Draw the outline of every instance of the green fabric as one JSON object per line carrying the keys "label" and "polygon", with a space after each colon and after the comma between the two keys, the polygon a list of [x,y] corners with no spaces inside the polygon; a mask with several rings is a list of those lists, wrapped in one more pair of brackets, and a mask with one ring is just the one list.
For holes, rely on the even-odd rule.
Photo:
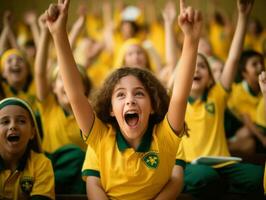
{"label": "green fabric", "polygon": [[31,200],[53,200],[50,198],[45,196],[37,195],[33,195],[35,196],[31,196],[30,199]]}
{"label": "green fabric", "polygon": [[[137,152],[145,152],[149,151],[152,139],[153,127],[154,124],[152,120],[150,118],[149,122],[148,127],[141,140],[141,142],[136,151]],[[130,147],[129,145],[123,136],[119,128],[116,132],[116,139],[119,150],[119,151],[123,151]]]}
{"label": "green fabric", "polygon": [[82,172],[82,176],[95,176],[100,178],[100,172],[96,170],[85,170]]}
{"label": "green fabric", "polygon": [[181,166],[184,170],[186,166],[186,162],[184,160],[176,159],[175,165],[178,165]]}
{"label": "green fabric", "polygon": [[84,181],[82,180],[81,175],[81,171],[84,159],[85,159],[85,152],[81,150],[78,146],[70,144],[62,147],[57,150],[51,154],[46,153],[47,157],[51,160],[53,167],[55,175],[55,179],[56,191],[57,194],[85,194],[86,192],[86,186]]}
{"label": "green fabric", "polygon": [[184,182],[185,182],[184,192],[189,193],[196,197],[200,199],[213,199],[221,197],[225,193],[237,194],[244,197],[250,197],[250,199],[261,199],[263,196],[263,168],[262,166],[246,163],[238,163],[216,169],[206,165],[200,165],[188,164],[186,165]]}

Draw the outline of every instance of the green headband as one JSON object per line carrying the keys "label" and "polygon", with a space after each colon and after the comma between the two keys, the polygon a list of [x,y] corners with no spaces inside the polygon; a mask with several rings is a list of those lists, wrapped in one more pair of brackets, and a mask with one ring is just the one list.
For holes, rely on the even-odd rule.
{"label": "green headband", "polygon": [[36,134],[34,140],[34,150],[38,152],[42,152],[41,145],[41,143],[39,131],[37,123],[34,112],[33,111],[29,104],[25,101],[21,99],[13,97],[8,97],[10,98],[6,98],[0,101],[0,110],[7,106],[12,105],[20,106],[21,107],[27,110],[30,114],[34,124],[36,130]]}

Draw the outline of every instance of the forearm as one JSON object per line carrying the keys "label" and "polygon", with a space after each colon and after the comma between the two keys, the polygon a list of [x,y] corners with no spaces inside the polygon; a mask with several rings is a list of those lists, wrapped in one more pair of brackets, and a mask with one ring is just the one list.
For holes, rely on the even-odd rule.
{"label": "forearm", "polygon": [[69,34],[69,42],[72,49],[73,49],[74,46],[81,31],[85,21],[85,16],[80,16],[77,21],[73,24],[72,28]]}
{"label": "forearm", "polygon": [[34,42],[34,43],[36,46],[37,48],[39,43],[40,42],[38,42],[40,38],[40,35],[37,22],[36,20],[30,24],[30,27],[32,34]]}
{"label": "forearm", "polygon": [[48,48],[49,44],[49,34],[48,29],[44,29],[46,30],[42,30],[40,35],[39,42],[37,46],[37,51],[35,61],[35,66],[34,68],[35,72],[35,76],[36,90],[37,96],[39,100],[44,100],[48,94],[49,92],[49,86],[46,73],[47,71]]}
{"label": "forearm", "polygon": [[237,24],[232,42],[230,48],[228,55],[228,57],[225,63],[224,69],[221,76],[221,83],[225,89],[229,89],[230,88],[235,76],[237,69],[237,67],[240,57],[243,47],[246,30],[248,18],[239,14]]}
{"label": "forearm", "polygon": [[[83,87],[80,75],[75,62],[70,45],[66,31],[60,31],[53,35],[54,42],[57,54],[58,63],[60,71],[60,73],[62,77],[66,91],[67,94],[70,99],[75,98],[77,98],[81,96],[84,96]],[[73,84],[73,80],[75,80],[75,84]]]}
{"label": "forearm", "polygon": [[175,200],[179,195],[182,191],[183,187],[183,171],[182,167],[178,166],[174,166],[174,167],[171,179],[168,182],[160,192],[156,198],[154,199],[157,200]]}
{"label": "forearm", "polygon": [[4,54],[3,53],[7,48],[8,35],[8,31],[9,32],[7,27],[4,27],[0,36],[0,55]]}
{"label": "forearm", "polygon": [[101,185],[99,178],[93,177],[88,177],[87,180],[86,184],[87,190],[87,195],[88,199],[93,200],[108,200],[108,198],[106,194]]}
{"label": "forearm", "polygon": [[[178,131],[182,129],[184,124],[185,110],[186,112],[187,99],[189,95],[193,79],[193,77],[195,69],[197,54],[197,50],[199,39],[200,38],[194,39],[185,36],[183,48],[180,60],[179,60],[175,75],[175,77],[173,91],[169,107],[170,109],[168,110],[173,110],[173,112],[168,112],[168,118],[169,122],[174,130]],[[174,119],[174,121],[171,120]]]}
{"label": "forearm", "polygon": [[177,57],[177,53],[176,42],[174,37],[173,22],[165,22],[165,26],[164,24],[165,30],[165,40],[166,58],[166,65],[169,66],[174,69],[175,65],[176,67]]}

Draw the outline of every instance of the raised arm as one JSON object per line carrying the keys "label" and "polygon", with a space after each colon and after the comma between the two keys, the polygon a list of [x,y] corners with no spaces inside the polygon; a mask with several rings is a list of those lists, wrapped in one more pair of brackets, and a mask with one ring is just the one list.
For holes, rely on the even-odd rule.
{"label": "raised arm", "polygon": [[10,28],[9,24],[11,13],[9,11],[5,11],[3,17],[3,27],[0,37],[0,54],[1,56],[3,52],[7,49],[8,41],[8,35],[10,31],[9,30]]}
{"label": "raised arm", "polygon": [[243,48],[245,34],[248,21],[252,8],[254,0],[248,0],[244,1],[242,0],[238,0],[237,3],[238,12],[238,16],[236,28],[230,48],[228,55],[228,57],[226,60],[222,74],[220,78],[220,81],[224,88],[228,90],[231,86],[234,80],[237,69],[238,62]]}
{"label": "raised arm", "polygon": [[34,42],[36,46],[37,47],[39,43],[40,32],[39,31],[38,26],[38,22],[36,13],[33,11],[29,11],[25,13],[25,22],[29,25],[33,38]]}
{"label": "raised arm", "polygon": [[50,90],[50,86],[48,82],[47,71],[48,50],[49,42],[49,32],[48,28],[46,24],[46,14],[44,13],[39,17],[40,35],[38,41],[36,56],[34,66],[34,74],[35,78],[36,90],[37,98],[40,100],[44,100],[47,96],[48,95]]}
{"label": "raised arm", "polygon": [[84,134],[88,134],[93,123],[94,119],[94,113],[92,108],[85,94],[81,78],[75,62],[69,42],[66,27],[68,11],[69,4],[69,0],[59,0],[57,4],[51,4],[49,8],[46,12],[46,17],[49,30],[53,38],[56,50],[59,68],[63,80],[64,86],[76,119],[78,124],[80,128]]}
{"label": "raised arm", "polygon": [[76,20],[72,26],[72,27],[69,34],[69,42],[72,49],[73,49],[74,46],[80,33],[81,33],[82,29],[83,28],[85,23],[85,19],[86,15],[85,16],[85,11],[81,10],[83,11],[80,11],[78,19]]}
{"label": "raised arm", "polygon": [[196,64],[197,52],[198,44],[201,32],[202,22],[202,17],[200,12],[190,7],[185,7],[185,0],[180,0],[180,13],[178,17],[178,22],[181,29],[184,35],[183,47],[180,59],[176,71],[173,90],[168,112],[168,120],[172,128],[177,132],[183,129],[184,124],[184,120],[187,102],[191,87]]}
{"label": "raised arm", "polygon": [[164,9],[162,13],[164,21],[165,39],[165,48],[166,56],[165,54],[166,60],[166,66],[171,68],[171,72],[175,70],[173,69],[176,65],[177,59],[177,51],[175,38],[174,33],[174,26],[176,15],[176,10],[175,6],[176,6],[172,1],[168,1],[166,4]]}

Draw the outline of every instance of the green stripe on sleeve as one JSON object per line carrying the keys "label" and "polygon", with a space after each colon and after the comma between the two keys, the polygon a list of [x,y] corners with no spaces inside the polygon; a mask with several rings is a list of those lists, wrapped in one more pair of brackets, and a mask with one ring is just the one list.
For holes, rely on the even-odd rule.
{"label": "green stripe on sleeve", "polygon": [[100,178],[100,172],[96,170],[87,169],[87,170],[82,171],[82,176],[95,176]]}
{"label": "green stripe on sleeve", "polygon": [[176,159],[175,165],[178,165],[181,166],[184,170],[186,166],[186,162],[184,160]]}

